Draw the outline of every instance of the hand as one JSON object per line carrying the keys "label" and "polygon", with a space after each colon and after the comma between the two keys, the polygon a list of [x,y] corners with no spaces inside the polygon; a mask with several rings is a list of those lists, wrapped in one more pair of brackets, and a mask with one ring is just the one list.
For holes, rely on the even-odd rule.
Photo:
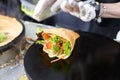
{"label": "hand", "polygon": [[34,12],[34,16],[41,16],[45,13],[43,12],[49,8],[51,8],[51,11],[54,12],[60,11],[59,10],[60,8],[60,4],[63,3],[61,2],[65,0],[39,0],[39,1],[36,6]]}
{"label": "hand", "polygon": [[[39,1],[36,6],[35,8],[33,17],[37,19],[37,18],[42,17],[45,13],[44,14],[45,10],[47,10],[49,7],[51,11],[52,12],[58,12],[60,10],[60,6],[63,1],[67,1],[65,0],[39,0]],[[73,3],[81,0],[68,0],[70,4],[75,4]]]}
{"label": "hand", "polygon": [[[34,16],[41,17],[44,13],[45,10],[49,8],[51,8],[51,12],[58,12],[60,10],[60,6],[61,8],[64,12],[67,12],[74,16],[78,17],[79,18],[84,21],[89,21],[95,18],[96,16],[95,8],[96,10],[95,6],[92,6],[94,5],[90,3],[92,2],[89,2],[85,1],[85,2],[78,0],[40,0],[37,5],[34,12]],[[95,2],[94,4],[96,5]]]}
{"label": "hand", "polygon": [[77,2],[81,0],[54,0],[56,1],[52,4],[51,8],[51,12],[58,12],[60,10],[60,6],[62,2],[67,1],[72,5]]}
{"label": "hand", "polygon": [[61,9],[65,12],[70,13],[72,15],[77,17],[86,22],[87,22],[95,18],[97,14],[98,16],[99,14],[98,12],[96,15],[96,11],[99,11],[99,4],[97,2],[87,1],[82,2],[84,1],[76,2],[75,0],[74,3],[71,3],[67,1],[64,1],[61,5]]}

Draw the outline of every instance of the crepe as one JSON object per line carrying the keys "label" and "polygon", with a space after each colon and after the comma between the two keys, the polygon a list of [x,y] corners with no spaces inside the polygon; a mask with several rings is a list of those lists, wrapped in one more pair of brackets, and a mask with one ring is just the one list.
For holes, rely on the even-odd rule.
{"label": "crepe", "polygon": [[[43,39],[45,42],[43,44],[44,48],[43,46],[43,52],[44,50],[47,54],[48,52],[49,57],[56,57],[60,59],[64,59],[68,58],[71,54],[75,44],[77,38],[81,36],[77,33],[69,29],[63,28],[53,28],[51,29],[42,29],[41,36],[42,34]],[[62,53],[60,54],[58,52],[61,52],[61,51],[56,52],[58,53],[55,53],[49,49],[46,49],[46,44],[51,41],[51,38],[57,37],[56,36],[58,37],[56,38],[62,38],[58,40],[62,40],[59,42],[63,41],[62,42],[61,44],[59,43],[61,46],[60,47],[64,47],[64,44],[65,46],[67,42],[69,45],[68,47],[70,47],[70,49],[69,53],[65,54],[67,53],[64,53],[64,49],[62,49],[62,51]],[[44,39],[48,39],[43,37],[48,37],[49,37],[50,34],[50,39],[47,40]],[[53,43],[53,40],[52,43],[53,45],[52,46],[56,43]],[[48,34],[44,36],[43,36],[44,34]],[[40,38],[38,38],[38,41],[39,41]],[[39,33],[39,36],[38,37],[41,35]],[[69,43],[70,41],[70,45]],[[62,48],[60,48],[58,48],[60,49]]]}
{"label": "crepe", "polygon": [[0,33],[9,33],[6,35],[6,39],[1,43],[0,42],[0,47],[6,45],[11,42],[17,37],[20,35],[23,30],[23,26],[22,25],[19,21],[14,18],[2,15],[0,15]]}

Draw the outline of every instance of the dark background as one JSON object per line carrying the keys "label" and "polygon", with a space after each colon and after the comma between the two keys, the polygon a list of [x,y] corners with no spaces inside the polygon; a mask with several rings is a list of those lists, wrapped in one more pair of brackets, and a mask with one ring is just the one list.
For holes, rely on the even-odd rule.
{"label": "dark background", "polygon": [[[20,19],[26,20],[33,21],[32,19],[23,13],[20,9],[20,3],[21,5],[20,0],[0,0],[0,14],[5,15],[12,17],[14,17]],[[33,0],[28,0],[31,1]]]}

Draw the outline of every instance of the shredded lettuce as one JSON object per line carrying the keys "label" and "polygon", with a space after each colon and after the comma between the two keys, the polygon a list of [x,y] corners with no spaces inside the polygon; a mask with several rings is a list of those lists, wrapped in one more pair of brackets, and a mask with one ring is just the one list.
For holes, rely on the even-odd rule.
{"label": "shredded lettuce", "polygon": [[[60,41],[61,41],[59,36],[55,35],[56,36],[51,37],[51,41],[53,42],[53,46],[52,51],[54,52],[58,52],[60,48],[59,45],[58,47],[56,43]],[[63,44],[64,54],[69,55],[70,55],[71,51],[71,46],[69,41],[68,41],[64,43]]]}
{"label": "shredded lettuce", "polygon": [[60,41],[60,37],[56,35],[52,37],[51,36],[51,41],[54,43],[58,43],[56,42]]}
{"label": "shredded lettuce", "polygon": [[37,43],[35,44],[42,44],[42,45],[46,42],[43,40],[39,40],[35,42]]}
{"label": "shredded lettuce", "polygon": [[0,43],[2,43],[6,38],[7,37],[5,33],[0,33]]}
{"label": "shredded lettuce", "polygon": [[53,45],[52,51],[56,53],[57,52],[59,51],[59,46],[55,45]]}
{"label": "shredded lettuce", "polygon": [[70,55],[71,51],[71,46],[69,41],[68,41],[63,44],[64,52],[66,55]]}
{"label": "shredded lettuce", "polygon": [[60,41],[60,37],[56,35],[54,36],[53,37],[52,35],[51,40],[53,44],[53,46],[52,50],[54,53],[58,52],[60,48],[57,44],[58,41]]}
{"label": "shredded lettuce", "polygon": [[37,28],[37,33],[41,33],[43,30],[42,28]]}

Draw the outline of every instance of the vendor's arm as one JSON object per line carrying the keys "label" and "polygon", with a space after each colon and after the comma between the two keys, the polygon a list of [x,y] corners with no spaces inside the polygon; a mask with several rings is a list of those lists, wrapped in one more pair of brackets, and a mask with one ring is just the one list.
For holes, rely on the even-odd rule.
{"label": "vendor's arm", "polygon": [[98,14],[102,17],[107,18],[120,18],[120,2],[116,3],[100,3],[100,14]]}

